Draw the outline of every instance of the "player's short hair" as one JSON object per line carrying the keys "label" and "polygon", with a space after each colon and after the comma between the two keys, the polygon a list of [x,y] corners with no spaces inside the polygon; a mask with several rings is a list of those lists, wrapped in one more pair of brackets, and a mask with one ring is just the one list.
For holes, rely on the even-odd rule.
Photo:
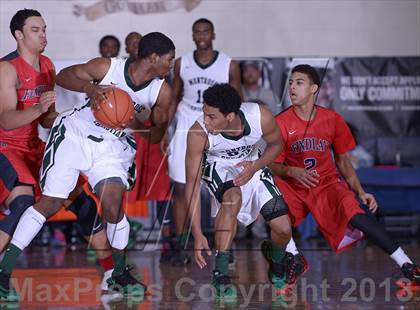
{"label": "player's short hair", "polygon": [[13,17],[12,18],[10,24],[10,30],[14,38],[15,36],[15,32],[16,30],[23,31],[23,28],[25,24],[27,18],[34,16],[38,16],[41,17],[41,15],[37,10],[29,9],[24,9],[17,11]]}
{"label": "player's short hair", "polygon": [[106,35],[102,37],[99,43],[99,47],[101,48],[105,42],[105,41],[110,40],[116,41],[117,45],[119,51],[120,49],[121,44],[119,40],[116,36],[112,35]]}
{"label": "player's short hair", "polygon": [[127,46],[130,39],[131,39],[131,37],[135,36],[139,36],[141,39],[142,35],[141,34],[135,31],[132,31],[134,32],[130,32],[126,37],[125,39],[125,43]]}
{"label": "player's short hair", "polygon": [[212,107],[218,108],[222,114],[226,115],[232,112],[238,115],[242,101],[241,97],[235,89],[230,84],[224,83],[226,84],[216,84],[210,87],[203,93],[203,97],[204,103]]}
{"label": "player's short hair", "polygon": [[296,72],[298,72],[307,75],[313,84],[315,84],[319,87],[321,86],[320,79],[319,75],[316,69],[308,64],[301,64],[294,67],[291,72],[292,74]]}
{"label": "player's short hair", "polygon": [[149,56],[154,53],[160,56],[164,55],[168,53],[172,50],[175,50],[175,46],[172,40],[168,37],[162,33],[158,32],[154,32],[144,35],[139,43],[138,58],[145,58]]}
{"label": "player's short hair", "polygon": [[192,28],[193,33],[194,31],[194,29],[197,24],[201,23],[205,23],[210,25],[212,33],[213,31],[214,33],[214,27],[213,23],[209,20],[205,18],[201,18],[197,20],[193,23]]}

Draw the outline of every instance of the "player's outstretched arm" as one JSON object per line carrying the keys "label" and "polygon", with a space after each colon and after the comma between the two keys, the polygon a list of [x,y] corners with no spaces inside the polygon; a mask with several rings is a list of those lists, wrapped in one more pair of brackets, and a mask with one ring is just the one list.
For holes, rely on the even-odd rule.
{"label": "player's outstretched arm", "polygon": [[247,183],[257,171],[273,162],[279,154],[281,152],[283,144],[279,129],[271,112],[264,106],[260,105],[261,117],[261,124],[263,136],[262,137],[267,144],[266,148],[259,159],[253,162],[247,161],[243,161],[236,166],[242,166],[243,170],[234,180],[234,184],[237,186],[241,186]]}
{"label": "player's outstretched arm", "polygon": [[348,153],[338,154],[334,152],[334,156],[336,165],[339,171],[346,181],[352,190],[357,194],[364,204],[368,205],[369,209],[373,212],[377,211],[378,206],[376,201],[373,195],[365,192],[362,187],[360,183],[359,179],[351,163]]}
{"label": "player's outstretched arm", "polygon": [[25,110],[16,110],[18,100],[16,91],[18,84],[18,77],[15,68],[8,62],[0,62],[0,126],[5,130],[12,130],[23,126],[29,124],[36,119],[49,110],[50,106],[53,105],[56,99],[54,91],[48,91],[43,93],[40,97],[39,103]]}
{"label": "player's outstretched arm", "polygon": [[102,86],[93,84],[92,81],[101,81],[105,76],[111,64],[111,60],[107,58],[94,58],[86,63],[75,65],[62,69],[57,76],[56,84],[66,89],[78,92],[82,92],[86,93],[88,97],[92,99],[98,96],[101,96],[105,94],[106,90],[109,86]]}
{"label": "player's outstretched arm", "polygon": [[195,122],[188,132],[187,141],[187,148],[185,161],[186,173],[186,180],[185,195],[192,227],[192,231],[194,238],[195,259],[200,268],[206,267],[206,262],[202,254],[203,249],[210,255],[211,255],[207,240],[202,232],[201,225],[200,187],[201,173],[201,168],[204,150],[207,148],[208,139],[206,134],[198,122]]}
{"label": "player's outstretched arm", "polygon": [[241,74],[239,64],[235,61],[231,61],[229,69],[229,84],[238,92],[241,97],[242,99],[243,97],[241,85]]}
{"label": "player's outstretched arm", "polygon": [[133,122],[130,124],[130,128],[134,129],[139,132],[140,135],[151,143],[156,144],[160,143],[166,132],[169,123],[170,111],[170,106],[172,103],[172,90],[168,83],[165,81],[162,86],[159,93],[157,100],[152,110],[150,118],[152,125],[148,126],[144,125],[139,119],[135,118]]}

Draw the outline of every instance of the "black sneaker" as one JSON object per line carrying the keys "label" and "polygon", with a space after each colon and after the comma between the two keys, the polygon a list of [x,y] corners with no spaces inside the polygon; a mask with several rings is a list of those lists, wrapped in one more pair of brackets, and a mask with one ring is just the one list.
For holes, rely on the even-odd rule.
{"label": "black sneaker", "polygon": [[140,295],[144,296],[147,289],[147,286],[132,276],[130,272],[134,267],[127,265],[122,273],[118,275],[114,275],[114,272],[112,275],[107,281],[108,287],[108,292],[112,292],[119,293],[125,295],[134,295],[138,296]]}
{"label": "black sneaker", "polygon": [[286,282],[289,285],[294,285],[297,281],[299,276],[300,276],[305,273],[308,269],[308,265],[306,260],[304,256],[300,253],[294,255],[288,252],[286,252],[287,271]]}
{"label": "black sneaker", "polygon": [[217,270],[213,270],[213,275],[212,284],[215,289],[216,293],[216,298],[219,299],[232,300],[236,300],[237,296],[237,292],[235,288],[231,285],[231,281],[229,276],[222,273]]}
{"label": "black sneaker", "polygon": [[191,258],[189,256],[185,251],[186,250],[174,250],[173,252],[172,250],[171,265],[175,267],[182,267],[187,265],[191,262]]}
{"label": "black sneaker", "polygon": [[417,265],[409,263],[404,263],[399,272],[395,275],[394,276],[396,279],[396,284],[400,287],[404,287],[408,286],[415,287],[420,287],[420,269]]}
{"label": "black sneaker", "polygon": [[0,301],[11,302],[17,302],[21,299],[15,289],[10,286],[10,281],[11,275],[7,273],[5,273],[1,268],[0,271]]}

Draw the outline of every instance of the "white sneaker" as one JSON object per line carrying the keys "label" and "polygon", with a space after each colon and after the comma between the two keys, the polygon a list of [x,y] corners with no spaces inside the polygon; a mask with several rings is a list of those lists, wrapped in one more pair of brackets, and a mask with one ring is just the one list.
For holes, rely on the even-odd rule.
{"label": "white sneaker", "polygon": [[101,284],[101,289],[105,291],[109,290],[108,289],[108,286],[107,281],[110,277],[111,279],[112,273],[114,269],[109,269],[111,270],[108,270],[104,272]]}

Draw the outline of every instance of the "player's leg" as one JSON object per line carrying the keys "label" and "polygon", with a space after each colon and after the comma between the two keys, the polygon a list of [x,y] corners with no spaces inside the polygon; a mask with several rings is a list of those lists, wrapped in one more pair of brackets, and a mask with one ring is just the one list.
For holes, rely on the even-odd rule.
{"label": "player's leg", "polygon": [[47,218],[57,213],[61,207],[64,200],[63,198],[59,198],[46,196],[42,196],[39,202],[27,209],[22,215],[18,223],[10,243],[0,264],[0,300],[11,301],[19,300],[19,298],[15,291],[11,289],[9,285],[11,272],[20,254],[29,244],[42,228]]}
{"label": "player's leg", "polygon": [[111,276],[114,267],[112,257],[112,253],[102,221],[102,220],[97,211],[97,206],[95,200],[84,191],[82,186],[79,186],[71,193],[69,198],[71,202],[70,204],[65,204],[67,210],[72,212],[76,215],[78,223],[79,223],[84,237],[91,246],[95,249],[99,264],[101,265],[104,271],[101,287],[103,290],[107,290],[108,286],[106,282]]}
{"label": "player's leg", "polygon": [[286,251],[286,247],[290,240],[291,236],[291,222],[288,213],[288,209],[283,199],[280,195],[277,195],[264,204],[260,211],[261,214],[268,223],[270,227],[271,235],[271,243],[269,248],[264,248],[264,242],[262,246],[265,253],[265,257],[268,258],[269,266],[268,276],[276,289],[280,290],[284,288],[286,281],[287,272]]}
{"label": "player's leg", "polygon": [[198,116],[190,115],[180,110],[178,110],[176,114],[176,127],[172,138],[169,145],[168,167],[169,177],[175,184],[173,196],[174,203],[172,207],[172,212],[176,233],[175,252],[173,256],[172,263],[175,265],[181,265],[189,263],[190,259],[182,249],[184,248],[187,240],[187,233],[189,225],[188,208],[189,202],[185,201],[185,185],[186,181],[185,168],[185,162],[187,142],[187,136],[189,128],[191,127]]}
{"label": "player's leg", "polygon": [[240,187],[234,187],[232,181],[228,182],[232,186],[226,186],[224,191],[221,205],[217,213],[215,221],[215,232],[214,236],[216,253],[215,256],[215,269],[213,272],[213,284],[216,290],[217,297],[222,298],[236,298],[236,291],[228,286],[231,282],[229,275],[228,277],[229,251],[236,231],[237,221],[237,217],[242,205],[242,195]]}
{"label": "player's leg", "polygon": [[22,185],[14,187],[10,193],[8,198],[4,202],[10,212],[0,221],[0,252],[3,252],[5,248],[9,243],[14,232],[18,222],[20,218],[26,209],[35,204],[35,200],[33,191],[33,187],[29,185],[27,186]]}
{"label": "player's leg", "polygon": [[[305,204],[305,193],[301,193],[289,184],[283,180],[277,180],[277,188],[281,191],[283,199],[287,206],[289,217],[293,226],[298,226],[306,217],[309,211]],[[294,285],[297,281],[299,276],[308,270],[308,265],[305,258],[297,249],[297,248],[292,235],[287,245],[284,260],[286,267],[286,285]],[[271,255],[271,243],[263,240],[262,246],[263,250],[263,254],[269,252],[265,256]]]}
{"label": "player's leg", "polygon": [[[420,285],[420,268],[415,264],[412,261],[406,254],[392,239],[381,224],[370,214],[355,214],[348,223],[361,231],[375,244],[390,256],[401,269],[401,274],[397,277],[402,278],[407,278],[414,285]],[[397,284],[402,286],[404,282],[397,278]]]}
{"label": "player's leg", "polygon": [[0,252],[2,252],[9,242],[19,220],[24,211],[35,203],[34,190],[38,179],[39,163],[42,156],[34,151],[34,154],[30,153],[13,150],[0,152],[0,203],[3,203],[8,209],[8,215],[0,221]]}
{"label": "player's leg", "polygon": [[188,219],[188,212],[187,203],[185,199],[185,184],[181,183],[175,182],[174,189],[174,195],[173,218],[176,234],[176,238],[174,246],[174,252],[171,260],[171,264],[175,266],[182,266],[188,264],[190,260],[189,256],[185,252],[185,246],[187,241]]}
{"label": "player's leg", "polygon": [[94,187],[95,192],[101,203],[104,218],[107,224],[106,233],[107,237],[112,249],[112,256],[114,263],[114,269],[112,273],[112,277],[108,280],[108,289],[116,291],[125,294],[130,294],[143,295],[147,287],[131,276],[129,267],[126,265],[125,254],[125,250],[128,244],[130,230],[130,226],[122,208],[122,203],[123,195],[127,188],[127,184],[124,183],[120,177],[111,177],[104,179],[97,183]]}
{"label": "player's leg", "polygon": [[172,235],[171,224],[172,224],[171,203],[170,201],[157,201],[157,212],[158,216],[157,216],[161,229],[161,239],[162,245],[160,258],[160,262],[164,264],[170,263],[173,255]]}

